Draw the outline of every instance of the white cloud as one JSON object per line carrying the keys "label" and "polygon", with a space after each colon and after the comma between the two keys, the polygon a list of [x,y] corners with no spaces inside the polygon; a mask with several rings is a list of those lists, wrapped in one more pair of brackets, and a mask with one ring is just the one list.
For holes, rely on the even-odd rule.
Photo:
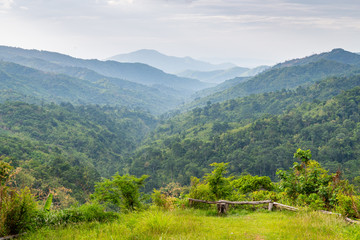
{"label": "white cloud", "polygon": [[112,6],[116,5],[127,4],[131,4],[135,1],[133,0],[107,0],[107,2],[106,0],[107,4]]}
{"label": "white cloud", "polygon": [[0,0],[0,10],[9,9],[11,8],[14,2],[13,0]]}
{"label": "white cloud", "polygon": [[[318,51],[333,47],[357,48],[360,37],[360,5],[357,0],[346,0],[340,1],[326,0],[75,0],[0,0],[0,11],[7,12],[0,17],[0,28],[9,30],[6,37],[6,44],[11,45],[11,41],[21,46],[25,43],[33,48],[37,48],[60,51],[71,54],[76,54],[80,57],[105,57],[142,48],[154,48],[173,55],[189,55],[209,57],[222,55],[233,58],[246,55],[254,57],[279,58],[293,52],[293,54],[312,48],[312,51]],[[34,32],[31,38],[24,33]]]}

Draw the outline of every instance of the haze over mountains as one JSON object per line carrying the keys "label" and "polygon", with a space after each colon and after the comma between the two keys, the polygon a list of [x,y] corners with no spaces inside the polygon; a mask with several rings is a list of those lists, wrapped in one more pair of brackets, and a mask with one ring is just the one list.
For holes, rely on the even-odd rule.
{"label": "haze over mountains", "polygon": [[[0,46],[0,58],[4,63],[1,65],[3,74],[8,79],[13,79],[2,86],[2,90],[7,90],[7,94],[1,99],[11,99],[18,98],[20,99],[31,98],[33,102],[38,102],[42,99],[55,102],[68,101],[77,104],[81,103],[88,104],[100,104],[123,105],[131,107],[139,107],[144,110],[148,110],[154,113],[162,113],[180,104],[193,93],[210,85],[194,79],[179,77],[175,75],[169,74],[148,65],[139,63],[121,63],[114,61],[87,60],[75,58],[62,54],[53,52],[33,50],[27,50],[19,48]],[[23,72],[32,71],[32,75],[19,77],[16,72],[23,66],[31,69],[23,69],[18,72]],[[56,88],[61,85],[68,90],[61,93]],[[42,85],[34,82],[35,81],[45,80],[47,84]],[[5,62],[9,62],[20,64],[20,66],[6,64]],[[19,86],[14,79],[24,81]],[[71,82],[71,84],[65,84],[64,79]],[[35,83],[36,88],[30,87],[30,85],[34,86]],[[69,94],[72,92],[77,94]],[[39,94],[39,91],[44,94]]]}
{"label": "haze over mountains", "polygon": [[269,68],[271,68],[268,66],[260,66],[252,69],[240,67],[235,67],[228,69],[209,71],[198,71],[188,70],[177,74],[178,76],[192,78],[200,80],[205,82],[218,83],[218,84],[230,79],[232,79],[238,77],[251,77],[256,75],[260,73]]}
{"label": "haze over mountains", "polygon": [[[125,63],[114,61],[87,60],[76,58],[59,53],[0,46],[0,69],[2,85],[1,101],[18,99],[33,103],[46,102],[70,102],[74,104],[101,104],[118,105],[142,109],[157,114],[178,108],[184,103],[182,110],[204,105],[209,101],[216,102],[259,93],[295,88],[301,85],[310,84],[329,76],[339,76],[360,70],[360,55],[337,48],[330,52],[315,55],[278,64],[271,68],[264,66],[253,69],[234,67],[230,69],[209,71],[187,71],[182,73],[184,77],[168,73],[143,63]],[[171,66],[179,62],[179,66],[188,67],[192,64],[200,68],[207,69],[231,66],[229,65],[214,65],[188,58],[169,57],[152,50],[142,50],[125,56],[129,58],[151,60],[151,56],[155,56],[154,62],[166,61]],[[213,82],[212,86],[204,82]],[[220,82],[225,82],[215,86],[213,85]],[[195,102],[190,102],[195,98],[198,98]],[[252,78],[252,74],[258,74]],[[194,78],[203,79],[199,81]],[[190,65],[186,65],[187,60]]]}
{"label": "haze over mountains", "polygon": [[145,64],[137,63],[122,63],[114,61],[100,61],[95,59],[89,60],[80,59],[58,53],[45,51],[31,50],[1,46],[0,47],[0,58],[5,61],[10,61],[28,66],[28,67],[43,68],[40,70],[63,73],[72,71],[61,69],[61,67],[65,67],[80,68],[79,71],[86,69],[94,71],[104,76],[122,79],[147,85],[160,85],[193,91],[194,90],[203,88],[208,85],[197,80],[191,79],[181,78],[175,75],[165,73],[160,70]]}
{"label": "haze over mountains", "polygon": [[166,72],[176,74],[187,70],[204,71],[211,71],[224,69],[228,69],[237,66],[231,63],[213,64],[207,62],[196,60],[190,57],[179,57],[169,56],[161,53],[155,50],[147,49],[144,49],[133,52],[124,54],[118,54],[107,59],[121,62],[144,63],[157,68],[161,69]]}
{"label": "haze over mountains", "polygon": [[175,74],[181,77],[196,79],[204,82],[213,83],[220,83],[236,77],[246,77],[253,76],[267,69],[269,66],[260,66],[252,69],[243,67],[235,66],[237,65],[231,63],[215,64],[197,60],[190,57],[180,57],[168,56],[154,50],[145,49],[125,54],[121,54],[108,58],[112,60],[123,62],[143,63],[163,70],[163,71]]}

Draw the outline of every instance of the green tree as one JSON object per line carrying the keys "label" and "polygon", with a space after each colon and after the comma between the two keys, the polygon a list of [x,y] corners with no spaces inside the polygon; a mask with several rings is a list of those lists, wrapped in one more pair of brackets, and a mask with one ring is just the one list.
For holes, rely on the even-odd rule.
{"label": "green tree", "polygon": [[233,177],[229,177],[227,178],[223,176],[228,172],[227,169],[228,163],[213,163],[209,165],[215,168],[214,169],[211,173],[206,175],[205,178],[209,185],[210,191],[215,195],[217,199],[224,199],[229,196],[231,195],[232,189],[230,182],[232,178]]}
{"label": "green tree", "polygon": [[141,208],[142,204],[142,200],[144,200],[144,195],[141,194],[140,190],[145,184],[145,180],[150,176],[144,175],[139,178],[135,177],[136,176],[125,174],[127,175],[120,176],[118,172],[112,178],[112,180],[108,179],[105,179],[95,185],[95,191],[93,195],[92,193],[92,198],[101,203],[109,204],[125,210],[133,211]]}

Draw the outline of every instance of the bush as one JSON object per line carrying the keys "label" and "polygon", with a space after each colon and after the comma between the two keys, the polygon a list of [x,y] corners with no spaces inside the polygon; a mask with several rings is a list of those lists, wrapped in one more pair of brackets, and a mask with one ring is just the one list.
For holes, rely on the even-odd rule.
{"label": "bush", "polygon": [[101,222],[110,221],[114,219],[118,218],[118,214],[111,212],[106,212],[104,206],[96,203],[91,204],[85,204],[79,207],[73,207],[65,210],[51,211],[50,212],[45,210],[38,211],[36,216],[34,219],[35,224],[37,228],[48,226],[61,226],[74,223],[85,222],[89,222],[96,221]]}
{"label": "bush", "polygon": [[0,236],[3,236],[11,234],[17,234],[25,231],[31,228],[32,218],[34,216],[36,209],[36,204],[34,199],[29,189],[27,188],[20,190],[13,188],[8,186],[11,178],[13,175],[12,167],[7,163],[0,158]]}
{"label": "bush", "polygon": [[335,209],[336,209],[336,211],[344,216],[350,217],[354,217],[358,218],[359,216],[358,208],[359,210],[360,208],[360,201],[358,196],[351,196],[343,194],[337,194],[337,201],[338,203]]}
{"label": "bush", "polygon": [[310,209],[315,210],[320,210],[325,208],[325,203],[320,197],[318,194],[313,193],[309,195],[301,194],[300,194],[297,199],[297,205],[302,206],[308,206]]}
{"label": "bush", "polygon": [[252,176],[248,174],[249,175],[244,175],[239,177],[239,178],[232,181],[231,185],[241,193],[245,194],[250,192],[262,190],[263,189],[268,190],[272,190],[273,188],[271,180],[268,176],[261,176],[263,177],[256,176]]}
{"label": "bush", "polygon": [[100,203],[103,203],[108,206],[112,206],[118,209],[121,209],[125,211],[131,211],[143,208],[142,207],[142,203],[145,199],[147,195],[143,195],[140,191],[140,188],[144,187],[145,181],[148,177],[147,175],[143,175],[142,177],[138,178],[132,175],[128,175],[128,174],[121,176],[117,173],[112,178],[112,180],[106,179],[100,182],[95,185],[95,192],[91,196],[94,200]]}
{"label": "bush", "polygon": [[35,214],[36,210],[36,204],[30,191],[27,187],[19,192],[11,189],[4,190],[4,187],[1,191],[1,214],[0,212],[1,220],[1,224],[0,222],[1,230],[0,235],[4,236],[5,235],[13,234],[17,234],[25,231],[31,228],[32,219]]}
{"label": "bush", "polygon": [[160,207],[166,210],[172,210],[176,208],[177,207],[184,207],[188,201],[185,196],[185,199],[184,197],[185,193],[189,191],[188,187],[184,187],[180,186],[180,184],[172,182],[163,187],[162,187],[158,190],[154,189],[152,194],[151,196],[152,200],[155,205],[155,206]]}

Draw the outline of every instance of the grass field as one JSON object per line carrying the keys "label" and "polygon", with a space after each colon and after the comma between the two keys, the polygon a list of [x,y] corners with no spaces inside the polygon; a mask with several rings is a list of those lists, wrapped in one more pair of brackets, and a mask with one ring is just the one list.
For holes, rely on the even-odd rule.
{"label": "grass field", "polygon": [[91,223],[74,225],[60,228],[50,229],[44,228],[35,233],[29,233],[20,239],[48,239],[156,239],[254,239],[258,240],[263,239],[310,239],[319,240],[324,239],[328,240],[333,239],[339,240],[344,239],[360,239],[360,226],[356,225],[350,225],[337,216],[330,216],[315,212],[300,212],[296,213],[284,211],[278,212],[256,211],[257,212],[243,211],[233,212],[224,217],[215,216],[214,211],[197,210],[187,209],[183,210],[165,211],[153,209],[142,212],[126,214],[122,215],[118,220],[107,223]]}

